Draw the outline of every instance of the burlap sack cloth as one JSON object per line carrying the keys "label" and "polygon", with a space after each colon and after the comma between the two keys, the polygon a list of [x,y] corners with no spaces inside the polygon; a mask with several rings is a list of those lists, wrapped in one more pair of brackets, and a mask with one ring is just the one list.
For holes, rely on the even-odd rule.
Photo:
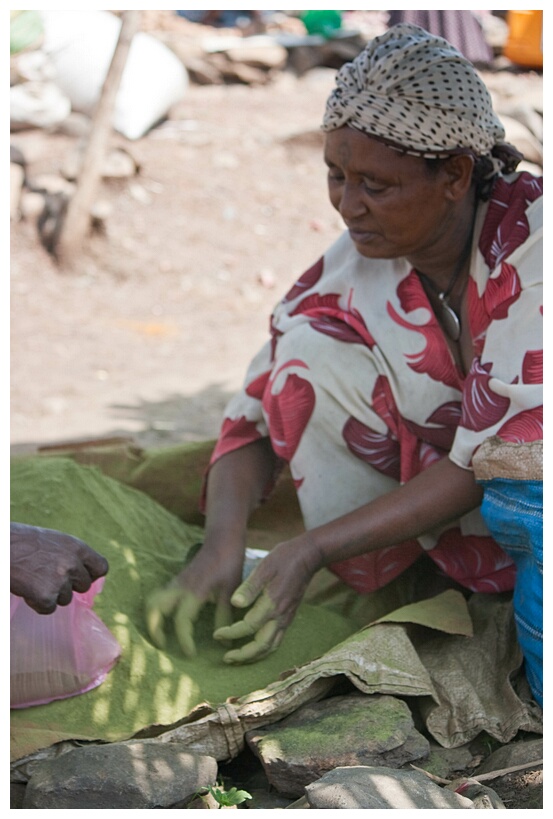
{"label": "burlap sack cloth", "polygon": [[[185,740],[191,749],[227,761],[243,750],[245,732],[282,719],[307,702],[323,699],[344,677],[365,694],[384,693],[408,698],[411,706],[417,702],[429,733],[444,747],[459,747],[484,730],[500,742],[509,742],[518,731],[542,732],[542,711],[532,699],[521,668],[522,658],[515,636],[510,595],[464,594],[443,584],[423,558],[400,578],[377,593],[361,597],[324,570],[315,577],[298,615],[278,651],[256,664],[234,668],[222,664],[223,650],[213,644],[208,610],[197,625],[200,649],[196,661],[184,661],[170,636],[167,652],[161,652],[148,641],[143,614],[143,598],[153,588],[163,584],[178,571],[202,536],[198,496],[213,442],[143,451],[130,440],[118,439],[52,449],[12,461],[11,499],[13,520],[60,529],[80,537],[108,558],[111,569],[94,609],[123,645],[122,658],[101,686],[88,694],[12,713],[12,778],[25,780],[37,760],[69,750],[81,741],[115,742],[144,736],[160,741]],[[302,528],[291,479],[283,474],[270,502],[260,508],[252,518],[248,546],[266,549]]]}

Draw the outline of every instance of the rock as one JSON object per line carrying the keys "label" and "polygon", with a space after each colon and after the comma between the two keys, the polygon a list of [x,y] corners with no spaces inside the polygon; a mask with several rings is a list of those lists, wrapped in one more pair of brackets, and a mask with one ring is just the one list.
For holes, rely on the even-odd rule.
{"label": "rock", "polygon": [[464,778],[455,780],[446,786],[448,790],[464,796],[472,801],[476,809],[506,809],[504,804],[496,792],[491,788],[471,778]]}
{"label": "rock", "polygon": [[19,207],[20,214],[23,219],[30,219],[38,217],[42,212],[44,208],[44,197],[42,193],[34,192],[24,191],[21,197]]}
{"label": "rock", "polygon": [[538,165],[543,165],[543,145],[531,132],[524,124],[519,121],[508,116],[502,115],[501,120],[506,132],[506,141],[514,145],[524,156],[526,160]]}
{"label": "rock", "polygon": [[54,195],[58,194],[62,194],[69,197],[73,195],[75,191],[75,184],[56,174],[41,174],[35,177],[32,182],[32,190]]}
{"label": "rock", "polygon": [[258,46],[250,44],[246,41],[225,51],[225,54],[230,61],[234,63],[242,63],[249,66],[265,70],[278,69],[283,69],[286,65],[288,54],[286,49],[276,43],[272,43],[269,45]]}
{"label": "rock", "polygon": [[335,697],[305,706],[287,718],[273,725],[246,734],[247,743],[262,762],[269,782],[281,793],[294,797],[302,796],[305,786],[335,767],[375,764],[393,768],[426,757],[429,751],[429,742],[415,730],[410,710],[403,701],[390,696],[353,694]]}
{"label": "rock", "polygon": [[215,783],[218,763],[212,757],[190,753],[182,743],[165,743],[153,741],[132,741],[127,743],[84,746],[40,763],[29,780],[23,803],[24,809],[84,809],[88,808],[135,809],[150,809],[180,806],[190,800],[199,789]]}
{"label": "rock", "polygon": [[14,221],[20,218],[20,204],[25,175],[25,170],[22,165],[11,162],[10,165],[10,220]]}
{"label": "rock", "polygon": [[225,53],[221,52],[211,54],[209,59],[212,66],[218,71],[225,82],[239,82],[248,85],[263,85],[267,83],[272,76],[270,72],[242,63],[232,62]]}
{"label": "rock", "polygon": [[252,797],[251,802],[248,802],[246,806],[249,809],[280,809],[287,808],[290,804],[290,799],[274,791],[250,789],[250,793]]}
{"label": "rock", "polygon": [[201,85],[215,85],[222,84],[223,80],[220,71],[209,62],[209,60],[198,57],[188,57],[183,63],[189,73],[192,82]]}
{"label": "rock", "polygon": [[10,809],[22,809],[26,786],[22,783],[15,783],[11,782],[10,785]]}
{"label": "rock", "polygon": [[517,121],[528,129],[536,139],[543,143],[543,116],[526,103],[520,101],[515,104],[509,105],[505,105],[501,113],[501,117],[508,117]]}
{"label": "rock", "polygon": [[470,809],[475,807],[469,799],[438,786],[424,775],[416,771],[395,770],[384,767],[356,766],[358,767],[338,768],[326,774],[319,780],[306,787],[306,795],[310,808],[319,809]]}
{"label": "rock", "polygon": [[71,105],[70,101],[54,82],[24,82],[10,88],[10,131],[34,127],[47,129],[58,125],[71,113]]}
{"label": "rock", "polygon": [[52,133],[64,134],[64,135],[78,139],[84,139],[89,137],[92,127],[92,121],[90,117],[80,112],[72,111],[65,119],[54,128],[52,128]]}
{"label": "rock", "polygon": [[451,779],[460,772],[465,771],[471,767],[473,760],[473,755],[468,744],[457,748],[444,748],[430,741],[430,753],[428,759],[417,765],[421,768],[436,776],[446,779]]}
{"label": "rock", "polygon": [[513,742],[498,749],[491,754],[474,773],[479,775],[490,772],[501,770],[528,763],[536,763],[536,767],[543,758],[543,739],[530,739]]}
{"label": "rock", "polygon": [[[139,169],[136,162],[129,152],[119,146],[110,150],[103,158],[100,173],[103,178],[127,178],[135,176]],[[77,179],[80,173],[83,160],[85,145],[81,144],[66,158],[63,168],[63,175],[68,180],[73,180]]]}

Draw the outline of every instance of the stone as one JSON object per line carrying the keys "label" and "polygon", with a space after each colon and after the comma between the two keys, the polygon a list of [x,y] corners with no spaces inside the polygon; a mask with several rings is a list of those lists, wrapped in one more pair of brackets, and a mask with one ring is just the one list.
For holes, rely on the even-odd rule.
{"label": "stone", "polygon": [[277,69],[283,69],[286,64],[288,55],[286,49],[276,43],[261,46],[244,43],[225,50],[226,57],[233,63],[242,63],[252,67],[266,70]]}
{"label": "stone", "polygon": [[535,164],[543,166],[543,144],[531,132],[525,124],[516,119],[503,115],[501,120],[506,132],[506,141],[515,146],[523,154],[525,159]]}
{"label": "stone", "polygon": [[473,754],[470,749],[470,744],[451,749],[442,747],[430,740],[430,751],[429,756],[423,763],[418,763],[418,767],[438,777],[451,780],[459,773],[473,767]]}
{"label": "stone", "polygon": [[507,745],[502,746],[491,754],[478,768],[473,775],[492,772],[530,763],[535,763],[536,767],[540,764],[543,759],[543,738],[535,738],[516,741],[514,741]]}
{"label": "stone", "polygon": [[27,219],[32,219],[38,217],[42,212],[44,208],[44,196],[40,193],[29,191],[23,191],[19,205],[19,212],[22,218]]}
{"label": "stone", "polygon": [[217,761],[211,757],[189,752],[184,743],[167,743],[150,740],[85,746],[67,752],[58,757],[42,761],[35,769],[27,785],[23,805],[23,809],[106,809],[150,809],[182,806],[204,787],[215,784],[217,773]]}
{"label": "stone", "polygon": [[[100,174],[102,178],[127,178],[135,176],[139,170],[136,162],[129,152],[124,149],[119,147],[115,147],[107,152],[101,161]],[[63,167],[63,174],[66,180],[77,180],[81,171],[84,155],[85,144],[79,144],[66,158]]]}
{"label": "stone", "polygon": [[416,771],[398,770],[382,767],[355,766],[347,768],[339,768],[327,773],[317,781],[306,787],[306,796],[310,808],[315,809],[470,809],[475,808],[471,800],[438,786],[423,774]]}
{"label": "stone", "polygon": [[14,163],[10,163],[10,221],[16,221],[20,216],[20,204],[25,176],[25,172],[24,167],[19,164]]}
{"label": "stone", "polygon": [[473,803],[475,809],[506,809],[504,804],[496,792],[491,788],[474,779],[468,778],[461,778],[452,782],[446,787],[449,790],[470,799]]}
{"label": "stone", "polygon": [[270,784],[279,792],[291,797],[303,796],[305,786],[336,767],[366,765],[383,765],[393,768],[429,756],[429,743],[414,727],[411,712],[403,700],[385,695],[354,694],[338,696],[305,706],[280,722],[245,734],[247,743],[261,761]]}
{"label": "stone", "polygon": [[62,194],[68,196],[72,196],[76,189],[75,184],[67,179],[55,173],[49,174],[39,174],[33,179],[32,186],[32,190],[52,194]]}

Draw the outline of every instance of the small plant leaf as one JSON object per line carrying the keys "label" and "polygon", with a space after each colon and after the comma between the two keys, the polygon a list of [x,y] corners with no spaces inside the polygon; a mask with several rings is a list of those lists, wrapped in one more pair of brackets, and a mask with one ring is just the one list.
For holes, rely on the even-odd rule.
{"label": "small plant leaf", "polygon": [[239,790],[235,787],[233,787],[227,791],[222,790],[218,788],[216,789],[209,787],[208,789],[210,793],[219,805],[227,807],[237,805],[252,797],[246,790]]}

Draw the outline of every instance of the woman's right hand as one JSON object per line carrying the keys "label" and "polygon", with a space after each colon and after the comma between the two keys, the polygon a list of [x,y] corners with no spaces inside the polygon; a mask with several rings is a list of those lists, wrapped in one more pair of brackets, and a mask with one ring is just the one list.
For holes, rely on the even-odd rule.
{"label": "woman's right hand", "polygon": [[275,457],[268,439],[262,438],[223,456],[211,466],[207,480],[205,537],[202,547],[182,572],[163,589],[153,592],[146,601],[147,628],[153,642],[162,649],[166,646],[165,621],[172,617],[178,641],[185,656],[192,657],[196,652],[194,641],[194,625],[207,602],[215,603],[215,629],[233,624],[233,613],[230,598],[241,583],[246,543],[246,533],[249,516],[260,500],[275,471]]}
{"label": "woman's right hand", "polygon": [[161,649],[165,648],[167,641],[165,629],[169,626],[167,620],[172,620],[178,643],[184,655],[189,658],[195,656],[194,627],[206,603],[215,603],[214,630],[233,624],[233,609],[229,600],[241,581],[245,548],[242,543],[235,543],[230,549],[228,542],[223,549],[207,539],[191,561],[167,586],[152,593],[146,600],[146,614],[147,630],[154,644]]}

